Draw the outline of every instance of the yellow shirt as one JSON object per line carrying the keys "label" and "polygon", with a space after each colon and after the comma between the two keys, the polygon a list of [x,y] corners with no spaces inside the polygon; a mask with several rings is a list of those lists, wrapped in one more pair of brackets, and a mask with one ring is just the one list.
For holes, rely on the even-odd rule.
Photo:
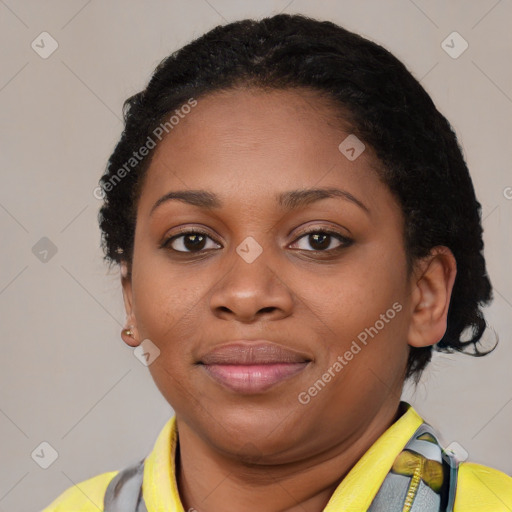
{"label": "yellow shirt", "polygon": [[[424,420],[418,414],[411,405],[406,403],[406,412],[380,436],[349,472],[336,489],[323,512],[362,512],[367,510],[391,468],[395,459]],[[177,443],[177,433],[174,415],[165,424],[144,464],[143,483],[143,496],[148,512],[185,512],[179,496],[175,475],[175,454]],[[476,463],[462,462],[459,466],[454,512],[512,512],[512,477],[500,471]],[[111,471],[96,476],[67,489],[42,512],[94,512],[103,511],[103,498],[108,484],[119,471]]]}

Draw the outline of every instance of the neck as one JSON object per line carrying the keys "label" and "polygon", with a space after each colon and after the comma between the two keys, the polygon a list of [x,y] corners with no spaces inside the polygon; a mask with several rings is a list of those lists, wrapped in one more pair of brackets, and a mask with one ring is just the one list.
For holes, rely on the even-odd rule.
{"label": "neck", "polygon": [[404,412],[396,401],[381,410],[368,421],[364,428],[347,437],[340,433],[340,443],[321,454],[285,464],[267,464],[247,463],[220,453],[202,439],[184,423],[179,422],[179,444],[176,453],[176,477],[181,500],[186,511],[209,512],[259,512],[263,510],[270,512],[321,512],[342,480],[362,456],[386,429],[390,427]]}

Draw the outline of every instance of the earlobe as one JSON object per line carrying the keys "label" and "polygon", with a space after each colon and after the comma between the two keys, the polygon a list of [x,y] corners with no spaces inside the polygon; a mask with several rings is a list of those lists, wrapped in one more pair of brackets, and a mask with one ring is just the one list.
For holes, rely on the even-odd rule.
{"label": "earlobe", "polygon": [[409,327],[408,342],[410,346],[423,347],[433,345],[440,341],[446,332],[448,311],[456,275],[456,259],[447,247],[439,246],[432,249],[430,256],[424,260],[420,277],[413,284],[411,321]]}
{"label": "earlobe", "polygon": [[126,314],[126,327],[121,332],[121,337],[126,344],[132,347],[137,347],[140,343],[136,325],[136,321],[133,309],[131,272],[130,274],[127,263],[123,261],[120,267],[121,280],[123,297]]}
{"label": "earlobe", "polygon": [[130,325],[128,328],[124,328],[121,332],[121,337],[124,342],[129,346],[134,347],[136,347],[140,345],[139,339],[134,326]]}

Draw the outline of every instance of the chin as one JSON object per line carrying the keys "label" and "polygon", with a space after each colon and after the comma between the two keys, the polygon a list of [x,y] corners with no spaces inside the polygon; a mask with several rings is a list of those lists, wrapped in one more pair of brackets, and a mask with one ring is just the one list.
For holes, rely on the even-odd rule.
{"label": "chin", "polygon": [[282,408],[279,414],[271,409],[254,408],[256,409],[237,407],[228,411],[219,408],[214,418],[208,417],[206,424],[202,425],[203,435],[207,437],[212,444],[217,446],[219,450],[241,459],[249,463],[275,463],[279,461],[280,455],[301,443],[299,425],[305,426],[303,421],[298,421],[297,417]]}

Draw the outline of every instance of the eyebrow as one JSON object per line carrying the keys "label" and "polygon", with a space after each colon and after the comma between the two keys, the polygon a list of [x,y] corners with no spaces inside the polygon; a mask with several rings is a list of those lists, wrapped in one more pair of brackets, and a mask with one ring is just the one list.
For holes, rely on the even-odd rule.
{"label": "eyebrow", "polygon": [[[347,191],[330,187],[332,188],[299,189],[285,192],[277,195],[276,200],[281,207],[287,210],[293,210],[323,199],[337,197],[347,200],[358,206],[362,209],[369,215],[371,210],[362,202]],[[169,192],[156,201],[151,210],[149,215],[151,216],[156,209],[164,203],[173,200],[181,201],[191,205],[206,209],[218,209],[222,207],[223,203],[216,194],[202,190],[186,190]]]}

